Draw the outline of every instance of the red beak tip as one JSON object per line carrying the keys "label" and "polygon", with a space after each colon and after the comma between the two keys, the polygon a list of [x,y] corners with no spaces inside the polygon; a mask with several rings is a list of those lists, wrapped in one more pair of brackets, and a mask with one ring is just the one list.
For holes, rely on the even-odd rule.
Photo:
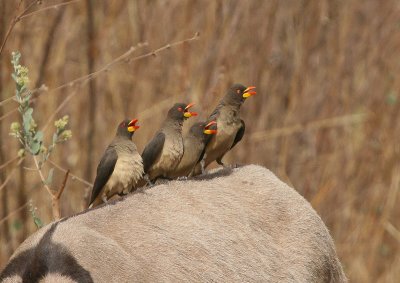
{"label": "red beak tip", "polygon": [[187,110],[194,106],[196,104],[192,103],[189,103],[185,108],[185,110]]}

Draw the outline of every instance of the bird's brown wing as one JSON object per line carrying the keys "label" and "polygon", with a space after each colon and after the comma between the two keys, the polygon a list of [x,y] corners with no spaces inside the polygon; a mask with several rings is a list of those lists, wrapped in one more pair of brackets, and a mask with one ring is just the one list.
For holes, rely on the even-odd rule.
{"label": "bird's brown wing", "polygon": [[104,186],[106,184],[114,170],[118,157],[117,153],[115,149],[115,148],[110,146],[106,150],[97,168],[97,174],[92,191],[90,202],[90,204],[93,202],[100,193]]}
{"label": "bird's brown wing", "polygon": [[214,110],[209,116],[208,120],[207,120],[208,122],[212,121],[216,121],[220,113],[220,110],[224,105],[221,101]]}
{"label": "bird's brown wing", "polygon": [[144,171],[146,174],[150,168],[161,154],[164,145],[165,139],[165,134],[162,132],[158,132],[150,142],[148,143],[143,151],[142,155]]}
{"label": "bird's brown wing", "polygon": [[238,131],[236,135],[233,143],[231,147],[231,149],[243,138],[245,131],[245,123],[241,118],[241,126]]}

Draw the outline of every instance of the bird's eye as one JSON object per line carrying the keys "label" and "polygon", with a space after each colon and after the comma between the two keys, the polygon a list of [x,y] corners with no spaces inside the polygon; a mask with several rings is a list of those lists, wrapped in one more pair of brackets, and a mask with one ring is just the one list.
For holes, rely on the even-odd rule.
{"label": "bird's eye", "polygon": [[178,111],[182,112],[182,108],[180,107],[178,107]]}
{"label": "bird's eye", "polygon": [[238,94],[240,94],[240,90],[238,88],[237,93]]}

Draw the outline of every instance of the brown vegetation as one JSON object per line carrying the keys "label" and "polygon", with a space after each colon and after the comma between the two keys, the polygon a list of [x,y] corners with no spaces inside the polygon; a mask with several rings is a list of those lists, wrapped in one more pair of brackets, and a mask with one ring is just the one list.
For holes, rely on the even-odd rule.
{"label": "brown vegetation", "polygon": [[[10,52],[18,50],[22,53],[22,63],[30,68],[31,88],[45,84],[50,91],[41,93],[35,103],[34,116],[40,127],[44,126],[58,109],[57,118],[69,113],[73,139],[57,148],[52,161],[62,169],[56,171],[52,189],[60,188],[67,168],[70,176],[61,199],[62,215],[66,216],[82,210],[88,185],[73,176],[92,182],[95,168],[106,146],[113,137],[116,124],[125,117],[138,118],[142,126],[133,139],[141,151],[164,117],[166,108],[174,101],[197,102],[196,109],[202,119],[212,110],[227,87],[234,82],[257,86],[257,95],[244,103],[241,113],[247,125],[245,139],[224,159],[231,162],[263,164],[307,198],[330,229],[346,273],[352,282],[395,282],[400,276],[400,208],[396,205],[400,180],[399,113],[399,98],[400,82],[395,75],[400,73],[400,4],[395,0],[304,1],[300,0],[240,1],[109,1],[77,0],[62,6],[38,12],[34,11],[63,2],[50,0],[31,7],[27,14],[13,25],[13,21],[19,1],[2,0],[0,4],[0,42],[6,37],[11,22],[13,27],[0,55],[0,102],[14,95],[15,85],[11,78]],[[10,122],[18,119],[14,102],[0,103],[0,267],[4,266],[10,254],[24,238],[36,230],[26,203],[30,198],[38,209],[36,213],[46,224],[52,220],[51,201],[35,171],[23,168],[34,168],[33,161],[29,157],[17,167],[17,142],[8,135]],[[133,61],[122,60],[112,66],[106,65],[135,46],[129,58],[148,53],[167,44],[193,37],[196,32],[200,32],[199,38]],[[98,72],[90,84],[86,79],[53,91],[57,87],[106,66],[108,71]],[[32,1],[24,0],[19,11],[23,11]]]}

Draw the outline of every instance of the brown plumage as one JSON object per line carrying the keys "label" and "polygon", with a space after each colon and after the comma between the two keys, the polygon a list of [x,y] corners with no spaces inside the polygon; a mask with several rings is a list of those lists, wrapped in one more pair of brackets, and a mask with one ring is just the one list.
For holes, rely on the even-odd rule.
{"label": "brown plumage", "polygon": [[115,195],[126,194],[134,188],[143,175],[143,163],[142,158],[138,152],[136,146],[131,140],[135,130],[136,130],[140,127],[135,125],[138,119],[133,120],[126,119],[119,124],[116,135],[112,142],[107,148],[97,168],[97,174],[92,191],[90,202],[90,207],[93,207],[103,203]]}
{"label": "brown plumage", "polygon": [[[208,118],[208,121],[216,121],[218,125],[218,133],[212,136],[210,142],[207,144],[204,157],[204,163],[205,167],[215,160],[216,160],[218,164],[223,165],[222,159],[226,153],[234,147],[243,137],[245,130],[245,123],[240,117],[240,108],[245,99],[255,94],[254,87],[246,87],[240,84],[235,84],[229,89],[219,104]],[[200,165],[196,165],[195,174],[201,174],[201,169]]]}
{"label": "brown plumage", "polygon": [[203,122],[197,122],[192,126],[187,134],[184,138],[184,154],[178,166],[170,176],[175,178],[178,177],[183,177],[190,176],[195,167],[202,159],[204,155],[206,146],[211,139],[212,135],[217,133],[217,126],[215,121],[209,123]]}
{"label": "brown plumage", "polygon": [[189,108],[195,104],[176,103],[168,112],[167,116],[160,130],[155,135],[151,141],[147,144],[142,154],[144,169],[147,181],[150,183],[160,177],[165,178],[171,178],[170,174],[173,172],[178,165],[183,155],[184,151],[182,132],[183,121],[190,117],[198,114],[194,112],[189,112]]}

